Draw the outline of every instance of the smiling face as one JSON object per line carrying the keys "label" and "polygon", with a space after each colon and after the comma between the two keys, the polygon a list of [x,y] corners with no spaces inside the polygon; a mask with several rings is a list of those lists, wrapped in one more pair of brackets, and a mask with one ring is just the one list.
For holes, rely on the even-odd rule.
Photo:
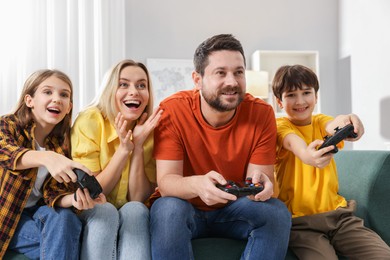
{"label": "smiling face", "polygon": [[71,88],[67,83],[60,79],[55,76],[50,76],[39,84],[33,96],[27,94],[24,99],[27,106],[31,108],[32,115],[36,124],[38,128],[43,130],[44,132],[49,133],[58,123],[62,121],[67,114],[70,113],[72,107],[71,98]]}
{"label": "smiling face", "polygon": [[287,116],[292,123],[299,126],[309,125],[311,122],[312,113],[314,109],[317,102],[317,95],[315,92],[314,88],[306,86],[307,85],[302,85],[302,89],[296,88],[295,90],[284,92],[282,94],[282,100],[277,98],[277,102],[280,108],[284,109],[287,114]]}
{"label": "smiling face", "polygon": [[119,85],[116,91],[115,96],[116,105],[119,112],[123,115],[125,119],[131,122],[137,120],[145,110],[145,109],[148,104],[149,99],[148,80],[147,75],[143,69],[137,66],[127,66],[120,71]]}
{"label": "smiling face", "polygon": [[209,106],[217,111],[222,112],[231,111],[235,109],[244,98],[246,88],[245,77],[245,62],[241,53],[237,51],[232,51],[225,50],[221,51],[216,51],[210,54],[208,64],[205,69],[203,77],[198,73],[194,78],[196,86],[201,92],[203,98]]}

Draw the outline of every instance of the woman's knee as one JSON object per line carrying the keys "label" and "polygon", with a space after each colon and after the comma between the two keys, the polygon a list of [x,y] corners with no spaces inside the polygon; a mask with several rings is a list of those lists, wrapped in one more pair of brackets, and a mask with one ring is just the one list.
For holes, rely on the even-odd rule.
{"label": "woman's knee", "polygon": [[139,220],[142,222],[149,222],[149,210],[143,203],[139,202],[132,201],[127,203],[119,209],[119,213],[120,221],[122,224],[124,221],[128,222],[132,222],[133,224]]}
{"label": "woman's knee", "polygon": [[80,217],[87,223],[93,222],[97,222],[102,224],[111,226],[113,227],[118,226],[119,222],[119,215],[118,211],[115,206],[110,203],[103,203],[105,204],[101,204],[95,205],[94,209],[87,210],[81,213]]}

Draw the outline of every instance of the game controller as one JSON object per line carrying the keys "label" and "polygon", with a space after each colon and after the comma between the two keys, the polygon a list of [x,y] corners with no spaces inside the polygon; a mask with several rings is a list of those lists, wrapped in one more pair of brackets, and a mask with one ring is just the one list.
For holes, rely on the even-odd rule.
{"label": "game controller", "polygon": [[260,192],[264,189],[264,187],[262,183],[252,183],[252,178],[248,177],[245,181],[245,182],[236,183],[233,181],[229,180],[228,179],[227,184],[223,185],[217,184],[216,186],[223,191],[224,191],[237,196],[237,197],[241,197],[250,195],[254,195]]}
{"label": "game controller", "polygon": [[338,152],[338,148],[336,146],[337,144],[346,138],[356,138],[358,135],[354,132],[354,128],[352,124],[349,124],[341,128],[338,127],[334,129],[335,131],[334,135],[330,136],[325,136],[324,141],[324,142],[318,149],[318,150],[329,146],[334,145],[335,148],[329,152],[327,153],[336,153]]}
{"label": "game controller", "polygon": [[[98,197],[101,192],[103,191],[101,186],[97,180],[94,176],[89,175],[80,169],[75,168],[73,170],[77,176],[77,180],[76,182],[79,188],[82,189],[87,188],[89,192],[92,199],[94,199]],[[77,201],[76,194],[75,192],[74,194],[76,202]]]}

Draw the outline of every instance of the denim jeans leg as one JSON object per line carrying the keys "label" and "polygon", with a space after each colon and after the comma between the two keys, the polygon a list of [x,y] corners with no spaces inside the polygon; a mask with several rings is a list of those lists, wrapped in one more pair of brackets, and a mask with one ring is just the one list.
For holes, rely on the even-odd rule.
{"label": "denim jeans leg", "polygon": [[31,207],[33,208],[25,209],[22,213],[21,217],[19,221],[13,237],[9,245],[9,249],[19,253],[23,254],[30,259],[39,259],[40,255],[40,231],[32,217],[34,213],[38,207]]}
{"label": "denim jeans leg", "polygon": [[168,259],[172,260],[193,259],[193,255],[191,243],[192,235],[192,228],[194,228],[194,216],[195,212],[193,207],[191,204],[184,200],[172,197],[162,197],[155,201],[151,208],[150,217],[150,223],[152,247],[152,259],[157,260],[159,259],[164,260]]}
{"label": "denim jeans leg", "polygon": [[241,258],[246,260],[255,259],[284,259],[287,251],[288,244],[291,225],[291,216],[284,204],[280,201],[276,199],[271,199],[266,202],[255,202],[243,197],[223,208],[214,212],[207,213],[210,220],[214,223],[209,223],[210,227],[213,231],[214,235],[229,237],[239,239],[248,239],[247,245]]}
{"label": "denim jeans leg", "polygon": [[120,224],[119,228],[118,247],[118,259],[135,259],[150,260],[151,258],[150,242],[149,221],[149,210],[144,204],[140,202],[133,201],[127,203],[119,209]]}
{"label": "denim jeans leg", "polygon": [[80,259],[85,260],[106,259],[104,260],[116,259],[116,245],[119,223],[119,213],[115,206],[109,203],[95,205],[93,209],[83,211],[79,216],[83,223],[84,227],[82,236],[81,253]]}
{"label": "denim jeans leg", "polygon": [[47,206],[42,206],[38,208],[33,217],[37,226],[41,234],[41,240],[40,244],[41,250],[40,259],[52,259],[75,260],[79,259],[80,245],[80,239],[82,228],[81,222],[75,213],[69,208],[58,208],[54,209]]}

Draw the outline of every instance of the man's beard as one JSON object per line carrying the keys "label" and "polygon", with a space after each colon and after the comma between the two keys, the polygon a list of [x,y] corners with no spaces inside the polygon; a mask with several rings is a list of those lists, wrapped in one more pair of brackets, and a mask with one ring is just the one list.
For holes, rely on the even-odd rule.
{"label": "man's beard", "polygon": [[[233,110],[241,103],[244,97],[244,94],[239,87],[234,87],[232,88],[226,88],[220,91],[216,94],[212,94],[207,91],[202,90],[201,93],[204,99],[211,107],[220,112],[225,112]],[[232,103],[228,102],[223,103],[221,96],[223,92],[236,92],[240,96],[239,97],[236,101]]]}

